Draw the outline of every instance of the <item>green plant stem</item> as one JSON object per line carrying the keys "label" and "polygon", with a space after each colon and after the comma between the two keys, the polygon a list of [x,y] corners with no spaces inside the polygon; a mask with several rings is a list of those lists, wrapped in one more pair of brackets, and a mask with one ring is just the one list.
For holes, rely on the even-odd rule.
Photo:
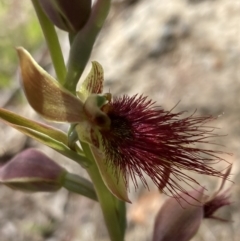
{"label": "green plant stem", "polygon": [[93,156],[89,146],[88,144],[81,142],[81,144],[86,156],[92,161],[92,165],[91,165],[86,169],[90,177],[93,182],[98,198],[98,200],[101,206],[106,225],[108,230],[111,241],[123,241],[124,239],[124,231],[122,227],[123,226],[121,218],[121,211],[126,211],[124,210],[120,210],[125,207],[125,203],[120,209],[120,204],[119,200],[114,197],[107,188],[102,179],[99,172],[98,167],[97,167]]}
{"label": "green plant stem", "polygon": [[67,173],[64,178],[64,180],[63,187],[64,187],[68,190],[79,194],[87,197],[95,201],[98,201],[97,196],[93,186],[91,182],[90,182],[86,179],[79,176],[75,174],[69,173]]}
{"label": "green plant stem", "polygon": [[64,87],[73,93],[75,93],[77,84],[83,72],[91,54],[92,49],[96,39],[107,17],[111,4],[111,0],[98,0],[93,7],[90,17],[88,21],[85,25],[84,28],[79,31],[74,37],[70,35],[72,41],[70,53],[68,63],[68,69],[66,77],[64,84]]}
{"label": "green plant stem", "polygon": [[66,74],[66,68],[59,41],[54,27],[43,11],[37,0],[32,0],[32,3],[36,12],[39,21],[46,41],[48,46],[48,47],[54,67],[57,77],[58,81],[63,85]]}
{"label": "green plant stem", "polygon": [[[51,55],[52,60],[58,80],[67,89],[75,94],[76,86],[84,70],[89,58],[96,39],[104,23],[110,8],[111,0],[97,0],[97,1],[93,8],[92,13],[85,27],[75,36],[71,36],[72,45],[68,65],[68,71],[66,76],[66,69],[57,35],[53,25],[48,19],[42,10],[37,0],[32,0],[33,5],[37,14],[40,23]],[[105,221],[111,241],[124,241],[125,221],[125,204],[114,197],[110,191],[107,188],[102,179],[88,144],[82,143],[81,144],[86,157],[91,161],[91,165],[86,169],[93,182],[99,203],[100,203]],[[70,178],[65,184],[68,189],[82,194],[82,190],[77,190],[76,180]]]}

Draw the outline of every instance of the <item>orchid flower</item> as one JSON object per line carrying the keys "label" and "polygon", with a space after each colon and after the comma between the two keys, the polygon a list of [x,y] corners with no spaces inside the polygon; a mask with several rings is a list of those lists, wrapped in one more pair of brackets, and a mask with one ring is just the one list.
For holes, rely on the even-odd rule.
{"label": "orchid flower", "polygon": [[197,117],[193,115],[186,117],[180,118],[182,112],[178,113],[163,110],[161,107],[155,106],[155,102],[142,95],[114,97],[109,93],[103,93],[103,87],[104,75],[102,66],[97,62],[92,62],[92,69],[77,92],[77,97],[65,89],[52,77],[40,67],[27,51],[21,48],[17,48],[20,61],[23,88],[28,101],[35,111],[48,120],[52,121],[72,123],[80,141],[89,145],[92,153],[105,184],[114,195],[123,200],[128,201],[127,191],[130,178],[133,182],[135,187],[138,187],[137,176],[145,186],[149,187],[144,176],[148,175],[160,190],[165,193],[165,188],[172,195],[177,195],[179,191],[184,191],[181,186],[172,176],[189,185],[189,181],[198,183],[182,171],[188,170],[207,175],[223,177],[223,174],[209,165],[223,159],[218,156],[221,152],[195,147],[199,143],[208,143],[208,138],[214,136],[212,128],[204,125],[213,119],[212,117]]}

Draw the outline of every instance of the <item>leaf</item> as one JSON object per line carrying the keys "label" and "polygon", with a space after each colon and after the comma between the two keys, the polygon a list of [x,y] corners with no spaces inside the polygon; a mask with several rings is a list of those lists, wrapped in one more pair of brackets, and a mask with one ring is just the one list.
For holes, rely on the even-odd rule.
{"label": "leaf", "polygon": [[92,94],[101,94],[103,90],[104,72],[102,67],[98,62],[94,61],[93,60],[91,70],[86,78],[82,84],[78,92],[77,93],[78,96],[84,103],[88,96],[89,96]]}
{"label": "leaf", "polygon": [[88,159],[78,154],[70,149],[67,144],[67,135],[63,132],[50,126],[34,121],[27,119],[7,110],[0,108],[0,119],[7,124],[12,127],[40,142],[48,146],[62,154],[67,157],[79,163],[85,167],[88,165]]}
{"label": "leaf", "polygon": [[17,50],[20,62],[21,71],[22,77],[22,83],[24,91],[29,103],[33,109],[45,118],[52,121],[61,122],[78,123],[87,118],[83,110],[83,103],[77,98],[72,94],[61,86],[57,81],[38,65],[37,63],[25,49],[21,47],[18,47]]}

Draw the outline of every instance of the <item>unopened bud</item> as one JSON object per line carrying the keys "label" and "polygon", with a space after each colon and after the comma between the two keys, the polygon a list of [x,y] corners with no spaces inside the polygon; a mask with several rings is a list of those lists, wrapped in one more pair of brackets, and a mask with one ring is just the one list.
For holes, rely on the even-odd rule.
{"label": "unopened bud", "polygon": [[164,203],[157,215],[155,222],[153,237],[152,241],[189,241],[197,232],[203,218],[203,209],[201,204],[203,197],[203,189],[199,190],[195,190],[188,193],[180,193],[179,195],[182,199],[171,198]]}
{"label": "unopened bud", "polygon": [[44,154],[34,149],[27,149],[14,157],[4,165],[0,169],[0,183],[1,183],[11,188],[18,190],[32,192],[38,192],[43,191],[50,192],[55,191],[61,188],[63,184],[64,178],[67,172],[66,170]]}
{"label": "unopened bud", "polygon": [[66,31],[69,32],[76,32],[78,31],[84,26],[88,19],[90,15],[91,11],[91,0],[69,0],[71,1],[65,0],[39,0],[39,2],[42,8],[48,17],[52,22],[55,25],[61,29]]}

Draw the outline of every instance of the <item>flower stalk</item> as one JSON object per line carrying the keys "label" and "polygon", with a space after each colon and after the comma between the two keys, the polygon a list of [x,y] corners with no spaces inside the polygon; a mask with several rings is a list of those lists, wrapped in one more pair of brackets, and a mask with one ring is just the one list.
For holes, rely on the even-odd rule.
{"label": "flower stalk", "polygon": [[101,206],[104,218],[110,237],[112,241],[124,241],[124,236],[126,224],[125,215],[125,203],[119,200],[108,190],[101,177],[90,148],[88,144],[81,142],[84,151],[87,157],[91,160],[92,164],[86,169],[95,187],[99,202]]}
{"label": "flower stalk", "polygon": [[[90,18],[85,27],[72,37],[72,41],[70,55],[68,63],[68,69],[64,84],[64,87],[69,90],[75,95],[75,91],[76,85],[85,67],[91,53],[91,51],[97,36],[103,25],[109,11],[111,0],[98,0],[93,9]],[[81,145],[86,158],[90,160],[91,164],[86,169],[94,185],[97,196],[97,198],[93,192],[84,194],[94,200],[98,200],[100,204],[109,234],[112,241],[120,241],[124,240],[124,235],[126,226],[125,203],[117,199],[108,189],[104,183],[97,167],[95,161],[88,144],[82,142]],[[56,47],[55,40],[51,43],[52,32],[55,36],[56,33],[54,28],[45,15],[38,4],[37,0],[32,0],[33,3],[47,42],[50,53],[55,53],[55,56],[51,54],[52,59],[56,73],[57,73],[58,80],[62,85],[62,81],[66,68],[64,64],[61,50],[58,39]],[[68,174],[66,181],[65,179],[64,187],[71,191],[79,193],[85,190],[77,190],[80,188],[77,184],[80,180],[74,176]],[[73,142],[69,141],[70,147],[73,147]],[[60,61],[54,60],[57,55]]]}
{"label": "flower stalk", "polygon": [[63,84],[66,74],[66,69],[60,45],[56,31],[53,25],[49,19],[47,17],[41,8],[39,4],[38,0],[32,0],[32,3],[34,7],[36,13],[43,33],[50,53],[52,61],[56,74],[58,81],[62,84]]}
{"label": "flower stalk", "polygon": [[77,193],[81,195],[85,196],[95,201],[98,201],[98,199],[93,186],[92,183],[85,179],[75,174],[69,173],[67,173],[64,178],[63,185],[66,189],[72,192]]}
{"label": "flower stalk", "polygon": [[67,65],[68,69],[64,84],[65,88],[74,93],[75,93],[77,84],[83,72],[91,54],[93,46],[100,31],[107,17],[111,4],[111,0],[97,0],[93,8],[89,19],[84,28],[79,31],[75,36],[71,38],[71,43],[72,41],[69,59]]}

